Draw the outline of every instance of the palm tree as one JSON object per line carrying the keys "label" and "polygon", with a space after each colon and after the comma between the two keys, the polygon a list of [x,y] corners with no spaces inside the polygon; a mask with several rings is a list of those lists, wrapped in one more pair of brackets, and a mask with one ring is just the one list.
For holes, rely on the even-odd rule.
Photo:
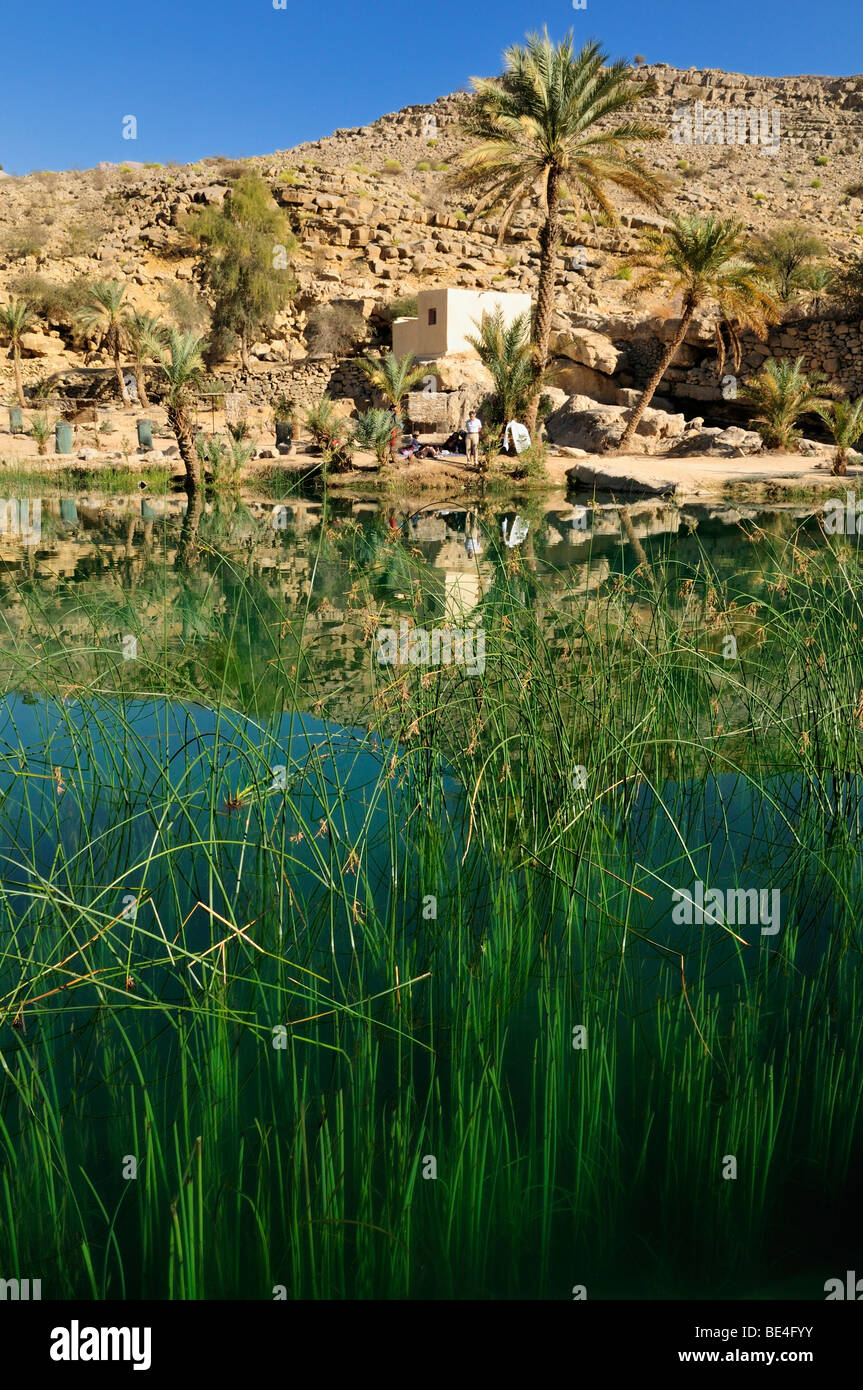
{"label": "palm tree", "polygon": [[125,289],[117,280],[97,281],[90,289],[88,299],[76,316],[82,327],[86,330],[97,332],[103,345],[112,353],[119,392],[125,406],[131,403],[123,378],[120,356],[124,326],[125,312],[123,305]]}
{"label": "palm tree", "polygon": [[824,299],[830,296],[835,284],[835,273],[829,266],[807,266],[802,288],[809,294],[808,308],[810,313],[816,316],[820,315]]}
{"label": "palm tree", "polygon": [[133,355],[139,403],[143,409],[148,409],[150,404],[147,394],[145,376],[145,364],[158,360],[159,354],[165,342],[165,328],[159,315],[152,315],[134,308],[123,317],[122,329]]}
{"label": "palm tree", "polygon": [[803,370],[803,358],[799,357],[794,361],[769,359],[751,383],[741,389],[740,395],[757,407],[757,413],[751,418],[768,448],[789,450],[800,437],[800,432],[794,428],[799,418],[807,412],[816,411],[825,403],[818,395],[810,378]]}
{"label": "palm tree", "polygon": [[0,329],[9,342],[13,358],[13,367],[16,393],[18,404],[21,408],[25,407],[20,361],[21,339],[23,334],[31,329],[36,323],[35,315],[29,304],[12,298],[8,304],[0,307]]}
{"label": "palm tree", "polygon": [[[502,240],[516,211],[538,190],[545,216],[540,234],[540,267],[532,334],[538,375],[546,369],[557,279],[557,255],[561,236],[560,199],[567,195],[573,198],[579,218],[584,208],[615,223],[616,215],[605,186],[612,184],[656,210],[661,206],[666,185],[660,176],[646,168],[628,146],[665,137],[666,129],[634,119],[628,110],[652,90],[652,83],[630,83],[630,66],[621,59],[606,67],[607,55],[593,39],[575,54],[572,33],[556,46],[546,33],[527,35],[526,45],[513,45],[504,54],[505,71],[501,79],[473,79],[474,94],[463,127],[478,142],[459,156],[459,167],[452,176],[454,186],[479,191],[473,218],[497,203],[504,205],[498,236]],[[540,396],[536,388],[527,412],[526,425],[533,434]],[[618,123],[612,119],[625,111],[627,117]]]}
{"label": "palm tree", "polygon": [[414,365],[416,360],[411,353],[399,359],[391,349],[379,360],[363,358],[357,360],[357,365],[380,394],[392,407],[397,417],[397,423],[401,416],[403,402],[408,393],[423,380],[425,372],[423,367]]}
{"label": "palm tree", "polygon": [[485,314],[481,322],[476,324],[479,335],[465,338],[475,350],[494,381],[495,400],[492,420],[486,419],[486,423],[500,425],[497,444],[499,449],[504,426],[510,419],[517,419],[526,413],[538,384],[536,366],[530,335],[529,313],[522,313],[506,326],[502,308],[499,304],[493,313]]}
{"label": "palm tree", "polygon": [[40,456],[47,455],[47,444],[52,432],[53,427],[46,413],[38,413],[33,415],[27,432],[37,441],[37,451]]}
{"label": "palm tree", "polygon": [[172,327],[168,332],[169,358],[160,352],[159,360],[168,382],[168,390],[165,402],[169,423],[175,435],[185,467],[187,490],[193,491],[198,488],[201,478],[201,467],[194,441],[191,411],[204,372],[203,353],[206,340],[193,333],[181,333]]}
{"label": "palm tree", "polygon": [[369,410],[360,414],[353,429],[353,440],[359,448],[368,449],[374,452],[379,465],[384,467],[390,456],[390,443],[392,435],[393,419],[391,411],[379,408]]}
{"label": "palm tree", "polygon": [[834,475],[843,476],[847,473],[848,452],[863,435],[863,396],[854,401],[836,401],[826,402],[814,407],[830,430],[837,448],[832,470]]}
{"label": "palm tree", "polygon": [[645,268],[645,273],[635,284],[636,291],[663,286],[669,294],[682,296],[682,313],[675,332],[630,416],[617,450],[625,453],[653,396],[683,342],[696,310],[711,302],[715,307],[715,333],[720,377],[724,368],[727,334],[735,372],[739,369],[741,355],[740,332],[747,327],[760,333],[780,316],[780,307],[766,290],[761,273],[742,257],[742,223],[714,217],[678,216],[665,230],[648,229],[642,235],[642,249],[629,259],[629,266]]}

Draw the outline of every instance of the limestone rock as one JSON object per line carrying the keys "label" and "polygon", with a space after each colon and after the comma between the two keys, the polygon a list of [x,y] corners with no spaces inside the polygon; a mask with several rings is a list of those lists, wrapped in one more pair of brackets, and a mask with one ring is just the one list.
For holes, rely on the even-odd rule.
{"label": "limestone rock", "polygon": [[623,355],[608,338],[599,333],[583,328],[577,328],[551,334],[549,347],[551,355],[565,358],[610,376],[616,373],[620,368]]}

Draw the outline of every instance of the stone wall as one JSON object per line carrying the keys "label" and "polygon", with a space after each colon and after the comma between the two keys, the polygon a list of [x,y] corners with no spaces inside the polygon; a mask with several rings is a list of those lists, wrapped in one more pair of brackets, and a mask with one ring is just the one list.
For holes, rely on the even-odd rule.
{"label": "stone wall", "polygon": [[244,391],[251,406],[268,406],[281,391],[293,399],[299,408],[305,409],[317,404],[326,393],[334,399],[351,398],[358,409],[367,409],[372,403],[368,380],[350,358],[339,361],[329,358],[307,360],[290,364],[268,364],[256,367],[250,375],[240,370],[219,370],[216,381],[228,391]]}
{"label": "stone wall", "polygon": [[[758,342],[752,335],[743,338],[744,349],[739,378],[744,380],[752,377],[770,356],[779,360],[802,357],[804,370],[811,375],[822,374],[825,379],[822,384],[826,392],[854,397],[863,396],[863,321],[845,322],[827,320],[803,321],[775,326],[770,332],[766,343]],[[665,376],[661,389],[676,398],[703,401],[722,400],[722,389],[717,374],[716,350],[711,346],[700,353],[696,364],[673,366]],[[726,364],[725,373],[731,373],[732,367]]]}

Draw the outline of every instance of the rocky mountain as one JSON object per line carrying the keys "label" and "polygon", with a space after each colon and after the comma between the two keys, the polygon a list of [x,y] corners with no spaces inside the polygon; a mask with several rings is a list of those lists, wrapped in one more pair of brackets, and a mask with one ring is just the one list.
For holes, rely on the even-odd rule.
{"label": "rocky mountain", "polygon": [[[91,171],[44,172],[0,180],[0,291],[33,297],[44,308],[42,330],[25,339],[24,384],[62,372],[72,393],[86,394],[95,379],[82,370],[108,361],[84,352],[72,329],[69,287],[82,277],[116,278],[127,284],[129,301],[185,325],[207,322],[195,281],[195,255],[180,231],[183,217],[195,205],[219,203],[239,169],[250,165],[266,178],[298,237],[298,295],[252,352],[257,364],[250,377],[229,360],[218,379],[262,402],[283,388],[304,405],[325,391],[360,402],[365,388],[347,353],[335,358],[309,353],[308,326],[313,310],[333,302],[361,313],[366,331],[356,350],[387,341],[388,305],[433,284],[533,291],[538,269],[538,206],[524,210],[500,245],[495,209],[470,227],[471,204],[458,205],[445,178],[465,140],[459,125],[468,95],[461,93],[383,116],[368,127],[338,131],[315,142],[240,162],[217,156],[190,166],[103,165]],[[666,140],[644,146],[644,159],[670,181],[667,214],[689,211],[735,214],[753,234],[784,220],[801,222],[827,244],[830,262],[840,266],[863,251],[863,76],[766,78],[695,69],[680,71],[661,64],[636,68],[633,78],[655,84],[641,113],[669,132]],[[560,292],[553,344],[561,391],[618,406],[644,380],[677,308],[660,297],[635,299],[621,266],[642,227],[662,221],[617,193],[619,227],[579,221],[572,203],[565,205]],[[863,340],[860,323],[798,316],[772,333],[769,345],[747,342],[744,376],[770,354],[798,355],[845,392],[863,392]],[[733,422],[734,408],[720,389],[709,326],[697,320],[662,389],[685,412],[718,408]],[[0,361],[0,383],[7,394],[11,386],[11,363]]]}

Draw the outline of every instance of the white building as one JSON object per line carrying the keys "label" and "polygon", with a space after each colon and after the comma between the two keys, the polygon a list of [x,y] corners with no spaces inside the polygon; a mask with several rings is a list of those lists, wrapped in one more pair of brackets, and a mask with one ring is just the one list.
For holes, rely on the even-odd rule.
{"label": "white building", "polygon": [[448,288],[438,288],[418,292],[418,317],[396,319],[393,324],[393,351],[398,358],[410,354],[422,361],[429,361],[449,354],[470,353],[472,349],[466,338],[478,335],[478,326],[485,313],[493,313],[500,305],[507,327],[518,315],[531,312],[531,296],[526,293],[509,293]]}

